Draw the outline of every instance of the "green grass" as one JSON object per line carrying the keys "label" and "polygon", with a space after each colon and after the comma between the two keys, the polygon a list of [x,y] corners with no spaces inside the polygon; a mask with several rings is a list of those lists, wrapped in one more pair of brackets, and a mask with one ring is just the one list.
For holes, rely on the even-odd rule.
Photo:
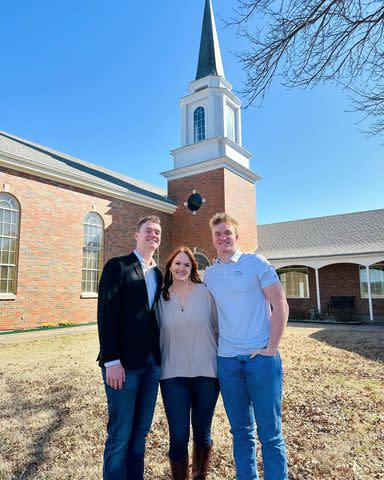
{"label": "green grass", "polygon": [[63,323],[55,324],[42,324],[42,326],[36,328],[26,329],[9,330],[5,331],[0,331],[0,335],[4,335],[21,333],[36,332],[50,330],[67,328],[87,326],[88,325],[94,325],[97,323],[95,322],[91,322],[79,324],[77,324],[69,322],[61,322]]}

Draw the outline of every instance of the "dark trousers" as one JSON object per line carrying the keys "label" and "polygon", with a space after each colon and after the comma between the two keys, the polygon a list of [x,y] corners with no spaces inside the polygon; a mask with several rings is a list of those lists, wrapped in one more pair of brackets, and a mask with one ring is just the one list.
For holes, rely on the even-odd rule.
{"label": "dark trousers", "polygon": [[160,385],[166,414],[169,426],[170,439],[169,452],[170,459],[177,462],[183,459],[188,454],[188,446],[190,431],[190,419],[192,419],[193,440],[198,446],[205,447],[211,445],[211,427],[213,415],[219,392],[219,386],[217,378],[201,377],[188,378],[186,377],[176,377],[168,379],[161,380]]}
{"label": "dark trousers", "polygon": [[105,368],[102,369],[108,406],[108,416],[107,437],[104,454],[103,480],[144,480],[144,458],[146,437],[150,429],[156,402],[160,372],[160,367],[156,365],[151,354],[145,367],[138,369],[125,371],[126,377],[122,390],[114,390],[105,383]]}

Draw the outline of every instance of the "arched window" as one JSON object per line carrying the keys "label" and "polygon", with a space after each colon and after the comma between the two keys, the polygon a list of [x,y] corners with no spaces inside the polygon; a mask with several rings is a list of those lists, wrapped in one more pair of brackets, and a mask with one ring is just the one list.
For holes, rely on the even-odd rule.
{"label": "arched window", "polygon": [[205,255],[201,253],[195,252],[194,255],[196,261],[198,265],[198,271],[201,277],[203,278],[204,274],[206,268],[211,265],[209,260],[208,259]]}
{"label": "arched window", "polygon": [[287,298],[309,298],[308,267],[292,266],[290,267],[286,267],[276,270],[284,290]]}
{"label": "arched window", "polygon": [[2,192],[0,195],[0,295],[16,295],[16,289],[17,277],[18,257],[19,234],[20,216],[20,207],[18,201],[10,194]]}
{"label": "arched window", "polygon": [[104,226],[102,218],[97,213],[91,212],[86,215],[84,222],[84,233],[83,256],[82,283],[82,293],[91,294],[96,294],[98,291],[98,285],[102,269],[103,263],[104,237]]}
{"label": "arched window", "polygon": [[198,142],[204,140],[205,140],[205,111],[203,107],[200,106],[195,109],[194,114],[194,142]]}
{"label": "arched window", "polygon": [[157,248],[154,253],[153,255],[153,259],[158,267],[160,266],[160,253],[159,248]]}

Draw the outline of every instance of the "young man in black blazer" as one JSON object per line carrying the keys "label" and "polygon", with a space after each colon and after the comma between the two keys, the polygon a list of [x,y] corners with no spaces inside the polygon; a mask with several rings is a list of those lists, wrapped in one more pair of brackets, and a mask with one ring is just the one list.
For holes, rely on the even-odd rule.
{"label": "young man in black blazer", "polygon": [[160,244],[161,238],[160,219],[154,215],[139,220],[135,234],[136,248],[129,256],[111,258],[104,267],[100,281],[98,299],[98,326],[100,347],[99,364],[101,366],[107,399],[109,417],[104,455],[103,480],[144,480],[144,463],[145,443],[152,421],[157,395],[160,371],[159,330],[154,310],[162,285],[162,276],[153,259],[153,254]]}

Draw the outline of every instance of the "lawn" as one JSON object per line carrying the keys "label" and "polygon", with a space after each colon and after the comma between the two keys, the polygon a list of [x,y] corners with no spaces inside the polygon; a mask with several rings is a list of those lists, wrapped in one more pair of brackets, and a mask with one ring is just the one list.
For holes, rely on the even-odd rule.
{"label": "lawn", "polygon": [[[384,417],[383,360],[384,330],[377,332],[298,327],[287,328],[281,350],[285,369],[283,425],[287,446],[291,480],[372,480],[384,478]],[[0,346],[0,480],[32,479],[57,480],[83,479],[94,480],[101,478],[101,461],[105,436],[106,404],[98,366],[95,361],[97,350],[97,338],[95,333],[77,333]],[[146,460],[146,480],[169,479],[167,459],[167,427],[159,395],[153,427],[149,436]],[[228,423],[220,400],[215,416],[213,431],[215,445],[210,480],[234,480],[234,472]]]}

